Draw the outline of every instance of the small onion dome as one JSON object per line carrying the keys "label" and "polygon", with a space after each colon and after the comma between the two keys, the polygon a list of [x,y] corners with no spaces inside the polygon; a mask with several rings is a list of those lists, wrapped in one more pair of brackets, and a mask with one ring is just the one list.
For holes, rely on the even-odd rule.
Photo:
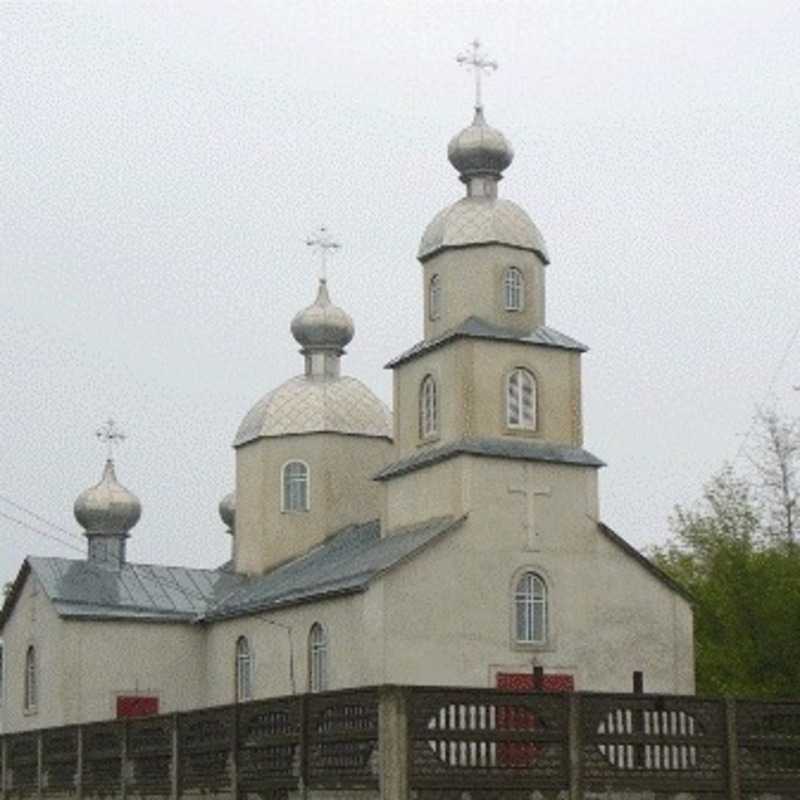
{"label": "small onion dome", "polygon": [[137,497],[120,484],[116,478],[113,461],[109,458],[106,462],[102,477],[98,484],[82,492],[74,503],[74,515],[87,534],[127,534],[139,520],[141,513],[141,504]]}
{"label": "small onion dome", "polygon": [[448,159],[464,179],[481,175],[490,175],[499,179],[503,171],[511,164],[514,155],[512,147],[503,134],[487,124],[484,118],[482,109],[478,107],[471,125],[463,130],[450,141],[448,148]]}
{"label": "small onion dome", "polygon": [[229,533],[234,533],[235,517],[235,494],[232,492],[223,497],[219,504],[219,514]]}
{"label": "small onion dome", "polygon": [[313,304],[297,314],[291,324],[291,332],[304,351],[323,350],[342,352],[344,348],[353,338],[355,331],[353,321],[345,311],[332,304],[328,293],[326,281],[321,279],[317,297]]}

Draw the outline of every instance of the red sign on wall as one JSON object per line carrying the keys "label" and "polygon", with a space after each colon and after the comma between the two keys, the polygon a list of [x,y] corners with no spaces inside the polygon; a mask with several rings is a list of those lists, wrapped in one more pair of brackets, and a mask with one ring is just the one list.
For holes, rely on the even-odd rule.
{"label": "red sign on wall", "polygon": [[[532,672],[522,673],[507,673],[499,672],[496,677],[496,684],[498,689],[527,692],[533,691],[534,685],[534,678]],[[554,673],[542,674],[542,682],[539,691],[550,692],[575,692],[574,677],[568,674]]]}
{"label": "red sign on wall", "polygon": [[119,695],[116,700],[116,718],[137,717],[155,715],[159,713],[159,701],[158,697],[133,695],[135,696]]}

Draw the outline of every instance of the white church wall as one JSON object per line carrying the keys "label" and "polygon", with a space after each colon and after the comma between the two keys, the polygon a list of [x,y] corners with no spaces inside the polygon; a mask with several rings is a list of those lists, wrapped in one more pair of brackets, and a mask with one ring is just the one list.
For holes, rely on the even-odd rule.
{"label": "white church wall", "polygon": [[267,613],[218,621],[207,627],[207,670],[211,677],[206,698],[208,705],[226,704],[235,701],[235,660],[236,642],[241,635],[247,637],[254,658],[253,675],[253,699],[307,692],[309,688],[309,632],[316,621],[324,626],[328,639],[328,686],[331,690],[380,683],[382,678],[382,592],[370,589],[369,593],[346,596],[272,611]]}

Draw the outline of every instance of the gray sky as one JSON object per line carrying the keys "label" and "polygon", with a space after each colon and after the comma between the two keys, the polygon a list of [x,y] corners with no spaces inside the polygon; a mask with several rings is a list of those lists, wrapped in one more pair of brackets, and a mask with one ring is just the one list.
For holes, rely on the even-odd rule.
{"label": "gray sky", "polygon": [[[638,547],[665,539],[672,504],[693,501],[707,478],[738,450],[756,402],[764,400],[771,380],[777,401],[794,414],[800,404],[800,343],[775,375],[798,320],[800,6],[796,1],[692,2],[203,3],[192,2],[0,3],[0,494],[76,533],[71,506],[77,493],[100,478],[104,453],[92,432],[111,413],[130,435],[117,457],[119,477],[144,503],[128,552],[137,561],[212,566],[228,558],[228,543],[215,507],[234,481],[233,435],[243,415],[260,396],[302,369],[288,322],[313,297],[316,265],[302,240],[324,221],[345,244],[330,270],[332,296],[355,317],[356,336],[343,367],[390,400],[391,376],[381,365],[422,337],[421,269],[414,258],[420,235],[436,211],[462,196],[462,187],[446,159],[446,142],[471,119],[471,80],[453,58],[477,33],[501,66],[485,88],[487,120],[507,134],[517,153],[500,191],[527,209],[549,242],[548,323],[592,346],[583,363],[586,446],[610,464],[600,477],[603,518]],[[0,518],[0,580],[12,578],[25,554],[78,555]],[[0,511],[49,529],[0,500]]]}

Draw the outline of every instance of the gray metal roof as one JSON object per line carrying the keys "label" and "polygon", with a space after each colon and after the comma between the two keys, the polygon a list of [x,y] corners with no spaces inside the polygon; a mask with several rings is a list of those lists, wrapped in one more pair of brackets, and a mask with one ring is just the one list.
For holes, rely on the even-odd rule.
{"label": "gray metal roof", "polygon": [[27,562],[60,615],[73,617],[155,619],[167,621],[191,620],[229,593],[244,580],[243,576],[223,571],[126,563],[119,571],[107,569],[88,561],[51,557],[30,557]]}
{"label": "gray metal roof", "polygon": [[330,537],[322,544],[305,555],[262,576],[251,578],[207,613],[204,618],[210,620],[264,611],[275,607],[365,590],[370,581],[418,553],[436,539],[459,526],[465,517],[437,517],[415,525],[392,530],[382,537],[378,520],[351,526]]}
{"label": "gray metal roof", "polygon": [[429,340],[420,341],[412,347],[386,364],[386,368],[393,368],[418,356],[439,347],[456,338],[472,338],[505,341],[584,352],[588,350],[587,346],[572,338],[550,327],[540,326],[525,335],[516,331],[496,326],[476,316],[471,316],[458,325]]}
{"label": "gray metal roof", "polygon": [[585,449],[543,442],[497,439],[481,439],[467,438],[423,451],[389,465],[384,468],[375,476],[375,480],[383,480],[403,474],[464,454],[480,456],[557,463],[598,468],[606,464]]}

